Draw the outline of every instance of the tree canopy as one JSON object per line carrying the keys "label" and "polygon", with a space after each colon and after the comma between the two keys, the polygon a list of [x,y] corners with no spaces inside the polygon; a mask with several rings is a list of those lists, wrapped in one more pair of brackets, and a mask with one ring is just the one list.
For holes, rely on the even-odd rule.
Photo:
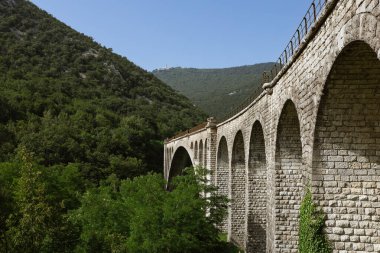
{"label": "tree canopy", "polygon": [[14,158],[19,146],[24,146],[28,151],[33,152],[39,163],[46,166],[76,164],[87,179],[97,182],[113,173],[122,178],[131,177],[153,171],[161,171],[163,156],[163,140],[204,120],[206,116],[187,99],[173,90],[151,74],[95,42],[91,38],[77,32],[57,20],[28,1],[20,0],[9,1],[0,0],[0,145],[0,162]]}

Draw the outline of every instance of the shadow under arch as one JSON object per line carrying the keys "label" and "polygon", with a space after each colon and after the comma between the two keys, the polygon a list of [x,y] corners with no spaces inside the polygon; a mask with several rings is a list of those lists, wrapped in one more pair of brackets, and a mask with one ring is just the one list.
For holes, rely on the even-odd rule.
{"label": "shadow under arch", "polygon": [[[204,156],[203,165],[204,167],[209,169],[208,158],[208,140],[206,137],[204,147]],[[213,173],[212,171],[211,174],[211,179],[210,179],[212,183],[214,182]]]}
{"label": "shadow under arch", "polygon": [[[376,53],[368,44],[362,41],[353,41],[344,47],[333,64],[323,90],[323,94],[319,104],[314,135],[312,177],[312,187],[314,200],[324,209],[327,215],[328,237],[334,236],[333,231],[353,229],[357,221],[367,220],[366,226],[361,227],[364,233],[371,233],[371,227],[379,227],[380,213],[371,211],[374,207],[379,206],[380,200],[378,196],[380,190],[378,182],[380,177],[380,77],[380,62]],[[353,237],[349,236],[346,242],[357,248],[358,243]],[[347,210],[355,215],[344,215],[342,211]],[[333,248],[337,249],[337,242],[333,242]],[[368,242],[369,247],[374,247],[373,242]],[[335,215],[332,223],[332,215]],[[337,224],[335,220],[341,220]]]}
{"label": "shadow under arch", "polygon": [[168,180],[169,184],[171,180],[171,179],[177,176],[182,174],[183,170],[188,167],[192,167],[193,165],[191,158],[188,152],[185,148],[181,146],[182,147],[178,147],[173,156],[172,162],[171,162]]}
{"label": "shadow under arch", "polygon": [[[227,141],[225,137],[223,136],[220,140],[218,145],[217,156],[217,163],[215,179],[215,184],[218,188],[218,194],[221,195],[228,197],[229,175],[229,157]],[[227,220],[227,216],[222,224],[220,228],[223,232],[227,232],[228,228]]]}
{"label": "shadow under arch", "polygon": [[204,165],[203,163],[204,151],[202,138],[199,142],[199,146],[198,153],[199,151],[198,159],[199,157],[198,162],[199,166],[203,167]]}
{"label": "shadow under arch", "polygon": [[198,141],[195,141],[194,146],[194,159],[197,160],[198,158]]}
{"label": "shadow under arch", "polygon": [[263,129],[261,123],[256,120],[252,127],[250,141],[248,164],[248,201],[247,206],[248,204],[247,237],[247,251],[249,252],[266,253],[266,245],[267,199],[267,170],[266,155],[264,135]]}
{"label": "shadow under arch", "polygon": [[302,171],[302,148],[300,130],[300,124],[299,119],[295,105],[291,100],[287,100],[285,103],[281,113],[277,127],[277,132],[275,158],[276,167],[275,170],[275,208],[276,210],[274,223],[275,227],[275,249],[286,248],[292,252],[298,251],[299,209],[301,201],[301,195],[303,190]]}
{"label": "shadow under arch", "polygon": [[245,157],[244,140],[242,132],[240,130],[236,133],[235,137],[232,150],[231,169],[231,214],[230,239],[244,249],[245,245],[245,192],[246,181],[245,164]]}

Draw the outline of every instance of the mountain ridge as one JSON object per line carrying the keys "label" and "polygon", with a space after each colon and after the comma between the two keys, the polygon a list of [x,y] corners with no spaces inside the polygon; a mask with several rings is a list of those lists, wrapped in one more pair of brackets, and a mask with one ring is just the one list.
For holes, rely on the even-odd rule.
{"label": "mountain ridge", "polygon": [[220,119],[226,114],[241,103],[252,94],[255,90],[261,86],[261,77],[263,72],[270,70],[274,63],[269,62],[267,63],[262,63],[225,68],[210,68],[204,69],[176,67],[164,69],[158,69],[151,71],[154,75],[182,94],[188,97],[193,103],[211,116],[214,116]]}

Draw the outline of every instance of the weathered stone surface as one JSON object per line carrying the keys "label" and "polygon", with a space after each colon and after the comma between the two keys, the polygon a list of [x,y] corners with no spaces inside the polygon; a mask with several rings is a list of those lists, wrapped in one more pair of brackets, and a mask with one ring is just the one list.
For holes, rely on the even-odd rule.
{"label": "weathered stone surface", "polygon": [[[379,0],[339,0],[330,13],[323,14],[326,18],[307,43],[302,53],[291,62],[287,71],[274,83],[265,84],[271,92],[264,92],[249,106],[227,121],[173,140],[165,144],[164,174],[169,178],[173,156],[179,147],[183,147],[188,151],[193,164],[203,164],[211,170],[211,181],[220,187],[219,192],[230,197],[232,201],[228,219],[222,228],[229,233],[229,238],[245,248],[247,252],[298,252],[298,231],[299,209],[304,187],[311,186],[315,201],[326,213],[326,233],[333,244],[334,252],[380,252],[380,64],[380,11]],[[199,160],[199,144],[201,142],[203,162]]]}

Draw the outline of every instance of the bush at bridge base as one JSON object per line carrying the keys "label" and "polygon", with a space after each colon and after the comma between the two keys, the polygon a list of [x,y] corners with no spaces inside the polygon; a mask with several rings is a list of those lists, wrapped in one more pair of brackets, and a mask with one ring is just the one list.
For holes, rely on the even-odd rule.
{"label": "bush at bridge base", "polygon": [[332,252],[331,247],[326,235],[324,234],[323,229],[325,225],[325,215],[321,209],[319,209],[312,199],[312,193],[308,187],[300,208],[300,220],[299,243],[299,253],[328,253]]}

